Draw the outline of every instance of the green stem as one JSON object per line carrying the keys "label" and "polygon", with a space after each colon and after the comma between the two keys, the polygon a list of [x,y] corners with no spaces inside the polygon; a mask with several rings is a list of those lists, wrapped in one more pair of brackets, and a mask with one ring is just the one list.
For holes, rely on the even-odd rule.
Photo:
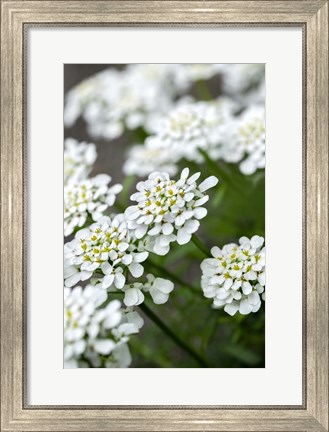
{"label": "green stem", "polygon": [[200,251],[208,257],[212,257],[208,249],[198,237],[194,234],[192,234],[192,239],[193,243],[197,246]]}
{"label": "green stem", "polygon": [[189,354],[201,367],[208,367],[206,361],[196,352],[183,341],[155,314],[144,302],[139,306],[142,311],[169,337],[183,350]]}

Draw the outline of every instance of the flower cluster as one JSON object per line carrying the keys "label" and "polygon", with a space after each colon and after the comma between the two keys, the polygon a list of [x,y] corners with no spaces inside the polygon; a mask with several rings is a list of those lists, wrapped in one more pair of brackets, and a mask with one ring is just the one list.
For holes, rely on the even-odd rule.
{"label": "flower cluster", "polygon": [[129,339],[129,335],[137,333],[143,324],[142,319],[138,316],[137,312],[126,312],[121,309],[121,303],[117,300],[110,301],[106,306],[99,308],[103,305],[107,298],[106,291],[89,285],[83,289],[80,287],[75,287],[74,289],[64,288],[64,362],[65,368],[88,367],[99,367],[104,361],[102,356],[106,356],[107,367],[128,367],[130,363],[131,359],[127,343]]}
{"label": "flower cluster", "polygon": [[205,297],[213,299],[213,308],[219,308],[224,307],[225,312],[233,316],[238,311],[244,315],[258,311],[261,305],[261,301],[260,294],[264,292],[265,282],[265,248],[263,247],[264,239],[259,236],[254,236],[250,239],[244,237],[240,238],[239,245],[235,244],[227,244],[221,249],[217,247],[212,247],[211,252],[213,258],[208,258],[203,261],[201,265],[202,275],[201,280],[201,284]]}
{"label": "flower cluster", "polygon": [[[135,129],[141,126],[147,128],[156,113],[164,113],[173,103],[173,89],[167,72],[171,65],[145,64],[129,65],[122,71],[109,69],[102,72],[71,90],[67,96],[64,116],[64,120],[67,126],[72,125],[79,116],[83,115],[88,127],[89,133],[94,137],[102,137],[106,139],[118,138],[123,132],[125,128]],[[162,91],[165,86],[166,91]]]}
{"label": "flower cluster", "polygon": [[227,129],[233,120],[233,113],[235,109],[234,103],[228,99],[219,99],[211,102],[198,102],[184,101],[177,103],[175,107],[154,126],[154,134],[146,139],[144,146],[137,145],[132,148],[128,155],[124,168],[125,174],[135,174],[142,176],[156,170],[163,170],[175,175],[178,169],[177,165],[182,159],[199,163],[204,161],[199,149],[207,152],[215,159],[219,159],[223,153],[223,145]]}
{"label": "flower cluster", "polygon": [[172,180],[167,173],[154,172],[149,175],[148,180],[138,183],[136,187],[138,191],[130,197],[137,202],[137,205],[131,206],[126,209],[125,214],[127,221],[127,225],[137,239],[143,239],[144,248],[159,255],[164,255],[168,253],[170,248],[170,243],[174,241],[181,245],[188,243],[191,239],[192,234],[196,232],[200,225],[199,220],[206,216],[207,210],[202,206],[208,201],[209,197],[204,192],[218,183],[218,179],[212,175],[197,186],[196,182],[200,176],[200,172],[189,177],[189,169],[185,168],[182,172],[179,181]]}
{"label": "flower cluster", "polygon": [[94,163],[96,159],[97,155],[95,144],[82,142],[80,143],[76,140],[72,138],[66,138],[64,144],[64,185],[65,185],[73,181],[74,182],[83,180],[87,178],[92,169]]}
{"label": "flower cluster", "polygon": [[250,107],[242,113],[240,117],[231,125],[227,138],[223,159],[228,162],[238,162],[242,161],[239,166],[242,173],[246,175],[252,174],[258,169],[265,168],[265,111],[264,106],[258,105]]}
{"label": "flower cluster", "polygon": [[[133,64],[109,68],[82,82],[65,95],[64,124],[70,128],[81,115],[85,122],[89,135],[96,139],[114,140],[125,134],[122,140],[109,145],[129,145],[123,167],[124,174],[132,176],[123,183],[112,185],[110,176],[105,174],[90,177],[97,155],[95,145],[69,138],[64,142],[64,234],[65,238],[64,253],[64,359],[66,368],[87,367],[129,367],[132,360],[128,344],[130,336],[139,332],[145,322],[135,309],[140,306],[147,316],[162,328],[161,323],[147,307],[150,301],[159,306],[167,302],[174,287],[174,282],[157,276],[166,275],[183,287],[175,299],[181,305],[189,304],[195,287],[179,277],[186,269],[182,258],[190,253],[190,247],[175,248],[168,257],[147,262],[150,253],[163,256],[169,253],[173,242],[184,246],[190,241],[209,257],[201,263],[201,286],[205,298],[211,299],[214,310],[221,308],[230,315],[256,313],[265,299],[265,254],[264,239],[256,235],[251,238],[241,237],[238,244],[233,243],[209,249],[196,236],[201,221],[207,214],[208,190],[217,185],[218,179],[214,175],[200,181],[201,172],[190,174],[189,170],[216,173],[228,185],[216,194],[212,208],[222,208],[203,227],[203,235],[231,235],[239,221],[228,215],[235,213],[253,221],[254,213],[242,189],[253,191],[263,178],[262,174],[248,179],[236,174],[237,166],[244,176],[265,168],[265,82],[264,65],[252,64]],[[115,208],[121,209],[135,175],[142,178],[131,197],[132,203],[117,215]],[[262,211],[256,213],[254,226],[262,227]],[[180,274],[171,276],[167,266],[175,268]],[[168,361],[159,356],[159,366]],[[120,202],[116,202],[117,195],[123,190]],[[239,194],[239,206],[232,205]],[[193,354],[196,347],[192,346],[186,350]],[[196,351],[192,361],[199,359]],[[201,357],[197,363],[206,364]],[[155,275],[147,273],[155,268]],[[217,224],[218,216],[224,219]],[[237,164],[233,169],[227,164]]]}
{"label": "flower cluster", "polygon": [[119,214],[112,218],[106,217],[101,218],[98,223],[94,223],[88,227],[77,232],[74,240],[65,244],[64,257],[64,270],[65,286],[71,287],[84,280],[90,279],[93,275],[101,279],[96,282],[101,283],[102,289],[122,289],[126,281],[126,270],[130,272],[132,276],[138,278],[143,274],[144,268],[140,263],[146,260],[148,256],[148,251],[138,252],[134,240],[128,231],[127,224],[123,214]]}
{"label": "flower cluster", "polygon": [[112,69],[107,69],[84,81],[69,92],[67,96],[64,114],[64,121],[67,126],[72,126],[79,116],[83,116],[87,124],[89,132],[92,136],[108,139],[119,138],[125,129],[135,129],[141,126],[147,130],[153,131],[153,122],[174,106],[176,98],[185,91],[195,82],[201,80],[207,80],[225,70],[224,65],[218,64],[133,64],[120,71]]}
{"label": "flower cluster", "polygon": [[89,215],[92,221],[97,221],[103,214],[103,212],[114,204],[116,199],[116,195],[122,191],[122,185],[117,184],[110,187],[108,186],[111,181],[111,177],[104,174],[100,174],[90,179],[74,182],[72,181],[64,187],[64,236],[68,236],[72,234],[77,227],[80,228],[84,226]]}

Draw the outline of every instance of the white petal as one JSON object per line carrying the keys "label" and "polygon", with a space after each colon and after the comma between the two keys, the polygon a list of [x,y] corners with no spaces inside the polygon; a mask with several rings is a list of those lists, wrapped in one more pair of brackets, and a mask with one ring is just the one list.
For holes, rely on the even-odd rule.
{"label": "white petal", "polygon": [[122,314],[119,312],[115,312],[117,313],[111,313],[103,322],[103,324],[104,328],[108,329],[116,327],[120,322],[122,318]]}
{"label": "white petal", "polygon": [[200,219],[204,218],[207,214],[207,209],[203,207],[198,207],[194,209],[194,215],[196,219]]}
{"label": "white petal", "polygon": [[197,220],[188,220],[184,225],[184,229],[190,234],[192,234],[197,231],[200,225],[200,222]]}
{"label": "white petal", "polygon": [[107,275],[103,278],[102,283],[102,288],[106,289],[112,285],[114,280],[114,274],[110,274],[108,275]]}
{"label": "white petal", "polygon": [[162,231],[164,235],[168,235],[172,233],[174,229],[173,225],[169,223],[166,223],[162,225]]}
{"label": "white petal", "polygon": [[65,282],[65,286],[70,287],[72,287],[78,283],[81,279],[81,273],[76,273],[66,279]]}
{"label": "white petal", "polygon": [[103,264],[102,262],[101,269],[105,275],[110,274],[112,271],[112,267],[108,262],[104,262]]}
{"label": "white petal", "polygon": [[182,171],[180,178],[185,180],[186,179],[188,178],[189,174],[189,170],[188,168],[184,168]]}
{"label": "white petal", "polygon": [[200,177],[201,173],[199,172],[198,172],[194,174],[188,179],[187,184],[191,185],[193,183]]}
{"label": "white petal", "polygon": [[168,294],[163,293],[155,288],[151,286],[150,290],[150,294],[154,303],[157,304],[163,304],[167,302],[169,297]]}
{"label": "white petal", "polygon": [[201,198],[196,201],[195,200],[194,206],[197,207],[198,207],[204,204],[209,200],[209,196],[207,195],[205,195],[205,196]]}
{"label": "white petal", "polygon": [[177,242],[179,245],[183,245],[187,243],[191,240],[191,234],[190,234],[183,228],[182,228],[178,230],[177,235]]}
{"label": "white petal", "polygon": [[252,306],[248,301],[247,299],[242,301],[241,300],[239,310],[240,314],[245,315],[249,314],[252,310]]}
{"label": "white petal", "polygon": [[97,352],[100,354],[107,355],[116,347],[116,343],[112,340],[107,340],[103,339],[105,340],[96,340],[93,345],[96,352]]}
{"label": "white petal", "polygon": [[137,278],[143,275],[144,269],[142,265],[138,263],[133,262],[133,263],[128,266],[129,270],[134,277]]}
{"label": "white petal", "polygon": [[135,233],[135,235],[137,239],[140,239],[146,234],[148,227],[147,225],[140,225],[136,228]]}
{"label": "white petal", "polygon": [[262,273],[258,275],[258,279],[259,283],[263,286],[265,286],[265,272]]}
{"label": "white petal", "polygon": [[133,324],[139,329],[143,327],[144,323],[144,321],[142,317],[135,311],[133,311],[126,314],[126,318],[128,322]]}
{"label": "white petal", "polygon": [[252,237],[250,241],[252,247],[258,249],[256,248],[260,248],[263,244],[264,242],[264,238],[257,235],[256,235]]}
{"label": "white petal", "polygon": [[161,229],[161,225],[160,224],[156,224],[148,233],[148,235],[153,236],[154,236],[160,233]]}
{"label": "white petal", "polygon": [[245,245],[250,243],[250,240],[246,237],[244,236],[239,239],[239,243],[242,245]]}
{"label": "white petal", "polygon": [[185,218],[183,214],[180,215],[175,218],[175,223],[176,227],[182,226],[185,222]]}
{"label": "white petal", "polygon": [[91,339],[95,339],[99,332],[100,328],[98,323],[93,323],[89,326],[88,330],[88,334]]}
{"label": "white petal", "polygon": [[136,306],[140,304],[144,301],[144,296],[142,292],[139,289],[135,288],[130,288],[125,292],[124,303],[127,306]]}
{"label": "white petal", "polygon": [[73,275],[74,274],[78,272],[77,268],[74,266],[64,266],[64,279],[68,278],[68,277]]}
{"label": "white petal", "polygon": [[127,254],[123,256],[121,260],[122,263],[126,265],[132,264],[131,263],[133,260],[133,256],[131,254]]}
{"label": "white petal", "polygon": [[115,275],[114,280],[114,284],[117,288],[122,289],[125,283],[125,277],[122,272],[117,272]]}
{"label": "white petal", "polygon": [[242,290],[245,295],[249,295],[251,293],[252,289],[252,287],[250,283],[248,282],[243,282],[242,286]]}
{"label": "white petal", "polygon": [[81,280],[83,281],[88,279],[92,276],[92,272],[86,271],[82,271],[80,275],[81,275]]}
{"label": "white petal", "polygon": [[148,257],[149,253],[145,251],[144,252],[136,253],[134,253],[134,262],[140,263],[141,262],[145,261]]}
{"label": "white petal", "polygon": [[198,189],[202,192],[203,192],[217,185],[219,179],[214,176],[210,176],[201,183],[198,187]]}
{"label": "white petal", "polygon": [[221,249],[219,247],[215,246],[211,248],[211,253],[214,258],[216,258],[220,256],[221,254]]}
{"label": "white petal", "polygon": [[162,246],[157,242],[156,241],[153,247],[153,252],[158,255],[162,256],[166,255],[169,251],[170,250],[170,246]]}
{"label": "white petal", "polygon": [[224,311],[230,315],[233,316],[239,309],[239,303],[234,301],[230,304],[228,304],[224,307]]}
{"label": "white petal", "polygon": [[174,285],[172,281],[166,279],[160,278],[156,278],[153,283],[153,287],[162,292],[166,294],[168,294],[173,291],[174,287]]}

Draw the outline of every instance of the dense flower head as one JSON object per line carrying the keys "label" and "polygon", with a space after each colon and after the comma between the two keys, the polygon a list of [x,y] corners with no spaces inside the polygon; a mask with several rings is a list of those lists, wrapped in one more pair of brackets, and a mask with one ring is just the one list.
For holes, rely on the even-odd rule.
{"label": "dense flower head", "polygon": [[225,312],[233,316],[238,311],[244,315],[258,311],[261,305],[261,301],[260,294],[264,292],[265,284],[265,255],[264,238],[256,235],[249,239],[246,237],[241,237],[239,241],[239,245],[234,243],[225,245],[222,249],[216,246],[211,249],[212,258],[208,258],[203,261],[201,265],[202,275],[201,280],[201,284],[205,297],[213,299],[213,308],[224,308]]}
{"label": "dense flower head", "polygon": [[[155,114],[165,112],[173,104],[174,89],[168,74],[171,65],[145,64],[133,64],[127,66],[124,70],[108,69],[94,76],[92,80],[87,80],[84,85],[80,85],[72,89],[67,96],[64,116],[65,124],[70,127],[81,114],[84,118],[90,134],[95,137],[102,137],[106,139],[113,139],[121,136],[125,128],[130,129],[135,129],[142,126],[147,129]],[[162,91],[165,86],[166,91]]]}
{"label": "dense flower head", "polygon": [[111,182],[111,177],[105,174],[101,174],[92,178],[81,181],[71,182],[64,187],[64,235],[67,236],[71,235],[77,227],[82,227],[86,222],[89,215],[93,221],[97,221],[103,214],[103,212],[113,205],[116,199],[116,194],[122,191],[122,185],[118,184],[109,187],[109,183]]}
{"label": "dense flower head", "polygon": [[196,182],[201,174],[197,173],[189,177],[189,169],[185,168],[182,172],[179,180],[175,181],[170,178],[168,173],[162,172],[152,172],[146,181],[139,182],[136,187],[138,192],[134,193],[130,198],[138,204],[128,207],[125,212],[128,227],[137,239],[143,239],[143,247],[159,255],[164,255],[169,252],[171,242],[176,241],[181,245],[188,243],[193,233],[197,231],[200,225],[199,220],[206,216],[207,210],[203,206],[210,197],[204,192],[218,183],[218,179],[213,176],[209,177],[197,186]]}
{"label": "dense flower head", "polygon": [[64,251],[64,271],[65,285],[69,287],[76,285],[81,280],[87,280],[93,276],[99,278],[103,289],[117,289],[121,290],[124,286],[126,281],[126,270],[130,272],[132,276],[138,278],[143,274],[144,268],[140,263],[146,260],[148,256],[148,251],[138,252],[133,238],[128,231],[127,224],[123,214],[119,214],[112,218],[106,217],[101,218],[98,223],[94,223],[88,227],[77,232],[74,240],[65,244]]}
{"label": "dense flower head", "polygon": [[167,115],[160,118],[154,127],[154,133],[145,140],[144,146],[136,145],[130,151],[123,170],[127,174],[135,174],[142,176],[156,170],[162,170],[176,175],[178,169],[177,164],[183,159],[199,163],[204,160],[199,150],[207,151],[210,156],[216,159],[220,158],[223,152],[224,138],[232,120],[235,106],[231,100],[222,98],[211,102],[193,102],[184,100],[177,103]]}
{"label": "dense flower head", "polygon": [[66,368],[87,367],[97,367],[101,365],[102,361],[102,356],[106,356],[107,367],[128,367],[131,359],[127,343],[129,339],[129,335],[138,333],[139,329],[143,324],[140,317],[136,317],[137,312],[133,312],[133,317],[131,312],[126,313],[121,307],[120,301],[116,300],[110,301],[106,306],[102,307],[107,298],[106,292],[99,288],[89,285],[84,288],[78,286],[72,289],[64,288],[64,362]]}
{"label": "dense flower head", "polygon": [[240,162],[239,166],[242,173],[246,175],[252,174],[258,169],[265,168],[265,109],[263,105],[256,105],[248,108],[238,117],[232,125],[228,133],[223,159],[228,162]]}
{"label": "dense flower head", "polygon": [[80,181],[86,179],[88,175],[91,171],[94,163],[96,159],[97,155],[95,144],[91,143],[82,142],[80,143],[76,140],[72,138],[66,138],[64,144],[64,185],[72,181]]}

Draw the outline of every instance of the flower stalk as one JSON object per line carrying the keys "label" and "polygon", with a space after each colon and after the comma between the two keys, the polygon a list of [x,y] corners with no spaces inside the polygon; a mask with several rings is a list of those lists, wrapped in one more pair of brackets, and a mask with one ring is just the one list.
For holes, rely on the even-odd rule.
{"label": "flower stalk", "polygon": [[208,257],[211,257],[211,255],[208,249],[198,237],[194,234],[192,236],[192,241],[199,250]]}
{"label": "flower stalk", "polygon": [[172,331],[145,303],[139,305],[140,308],[145,314],[150,319],[169,337],[184,351],[190,355],[200,366],[205,368],[209,367],[205,360],[192,348],[177,336],[177,334]]}

